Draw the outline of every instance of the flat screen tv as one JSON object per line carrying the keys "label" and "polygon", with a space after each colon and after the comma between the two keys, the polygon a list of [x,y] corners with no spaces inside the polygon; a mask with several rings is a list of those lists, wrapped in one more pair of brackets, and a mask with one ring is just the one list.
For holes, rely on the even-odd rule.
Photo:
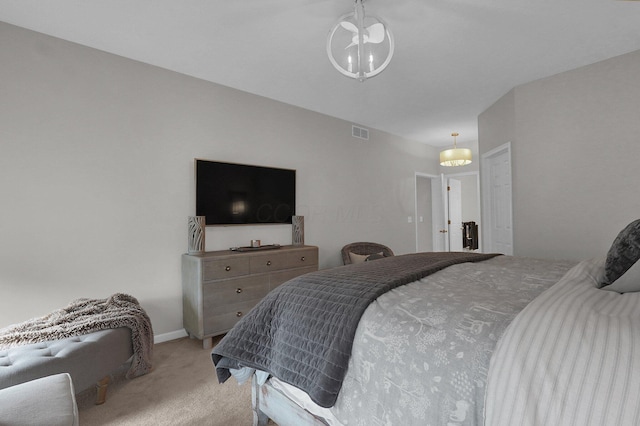
{"label": "flat screen tv", "polygon": [[218,162],[199,159],[195,159],[196,189],[196,215],[206,217],[206,225],[292,224],[292,217],[295,213],[296,170]]}

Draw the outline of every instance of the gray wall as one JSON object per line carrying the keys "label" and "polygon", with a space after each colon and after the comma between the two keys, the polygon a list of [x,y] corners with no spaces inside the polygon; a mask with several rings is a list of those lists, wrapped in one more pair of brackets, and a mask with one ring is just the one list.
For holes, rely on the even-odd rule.
{"label": "gray wall", "polygon": [[510,140],[512,144],[514,255],[579,259],[605,255],[616,234],[630,222],[640,217],[640,170],[638,163],[640,156],[640,50],[625,55],[516,87],[479,116],[479,149],[482,154]]}
{"label": "gray wall", "polygon": [[[298,213],[305,215],[305,243],[319,246],[321,268],[340,264],[339,249],[346,243],[358,240],[379,241],[401,254],[415,251],[415,226],[406,219],[414,214],[415,172],[436,174],[438,150],[371,129],[369,142],[351,138],[351,123],[290,106],[8,25],[0,23],[0,228],[0,327],[47,313],[79,297],[102,298],[116,292],[126,292],[138,298],[151,317],[156,335],[172,333],[182,328],[180,256],[187,249],[187,216],[195,214],[193,158],[197,158],[297,169]],[[207,250],[248,244],[250,239],[260,239],[265,243],[291,244],[291,226],[207,228]]]}

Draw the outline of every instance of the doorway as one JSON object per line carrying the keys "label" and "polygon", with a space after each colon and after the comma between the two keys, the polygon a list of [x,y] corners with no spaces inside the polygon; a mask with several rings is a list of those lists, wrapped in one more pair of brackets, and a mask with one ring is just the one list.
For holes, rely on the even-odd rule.
{"label": "doorway", "polygon": [[416,193],[415,225],[416,231],[416,252],[433,251],[462,251],[462,222],[467,221],[479,222],[480,216],[480,192],[478,172],[466,172],[468,173],[432,175],[417,173],[415,185]]}

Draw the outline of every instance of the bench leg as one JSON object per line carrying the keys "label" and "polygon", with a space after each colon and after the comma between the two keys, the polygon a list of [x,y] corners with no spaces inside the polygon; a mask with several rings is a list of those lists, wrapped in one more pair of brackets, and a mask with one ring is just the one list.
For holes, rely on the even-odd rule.
{"label": "bench leg", "polygon": [[108,375],[96,383],[97,392],[95,404],[99,405],[103,404],[106,400],[106,396],[108,384],[110,383],[110,376]]}

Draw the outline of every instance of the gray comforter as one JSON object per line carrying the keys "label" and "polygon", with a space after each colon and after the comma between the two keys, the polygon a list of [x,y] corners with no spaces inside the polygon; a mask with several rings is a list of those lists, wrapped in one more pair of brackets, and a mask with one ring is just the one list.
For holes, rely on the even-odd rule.
{"label": "gray comforter", "polygon": [[[515,316],[542,292],[556,283],[575,262],[543,260],[508,256],[499,256],[482,262],[458,264],[417,281],[397,288],[382,295],[363,314],[355,337],[348,371],[338,398],[331,411],[339,421],[330,424],[357,426],[401,425],[406,426],[479,426],[484,424],[484,400],[490,362],[496,344]],[[502,365],[492,366],[501,371]],[[502,401],[496,400],[495,405],[500,406]]]}
{"label": "gray comforter", "polygon": [[311,273],[292,280],[272,291],[221,340],[211,353],[219,379],[222,383],[230,377],[229,368],[250,367],[265,371],[305,391],[315,403],[323,407],[334,405],[348,366],[354,335],[361,317],[369,304],[381,295],[395,288],[415,281],[454,264],[480,261],[496,256],[496,254],[452,253],[420,253],[393,257]]}

